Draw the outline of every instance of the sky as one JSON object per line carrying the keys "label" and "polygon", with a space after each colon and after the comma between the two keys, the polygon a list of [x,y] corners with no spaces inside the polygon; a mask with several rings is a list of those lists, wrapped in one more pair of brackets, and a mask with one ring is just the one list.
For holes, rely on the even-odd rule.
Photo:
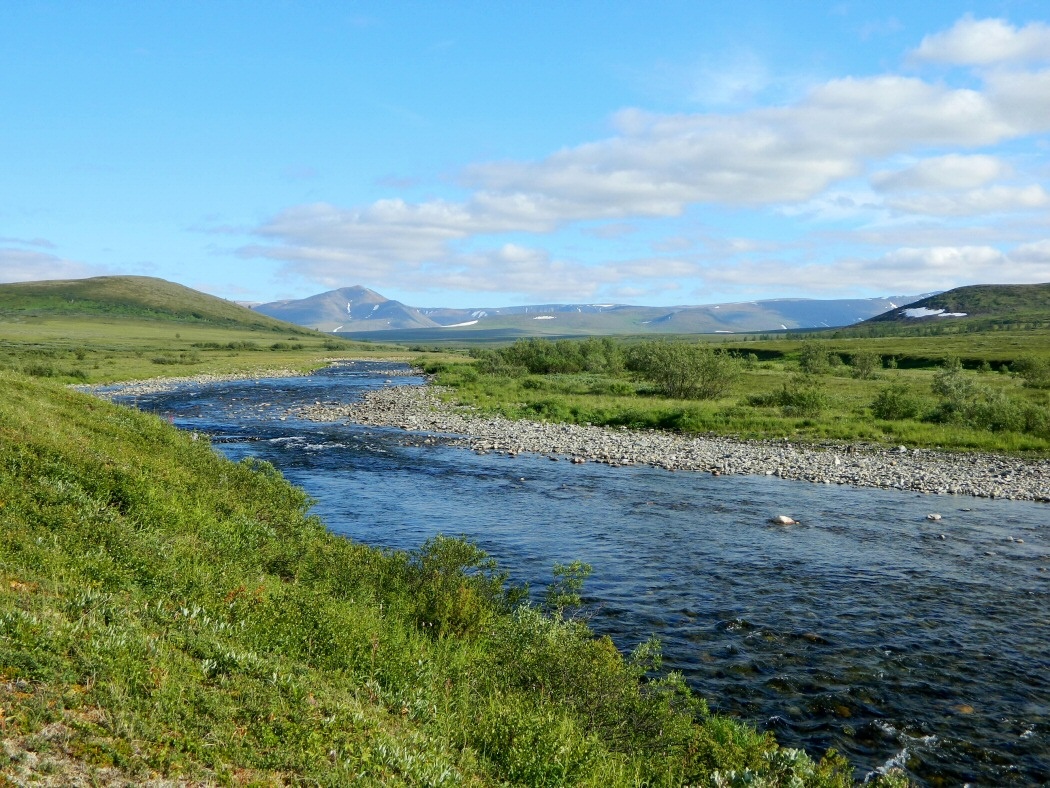
{"label": "sky", "polygon": [[847,298],[916,294],[970,284],[1050,282],[1050,5],[1044,0],[984,2],[571,2],[326,2],[322,0],[42,2],[7,0],[0,20],[0,282],[127,274],[157,276],[229,299],[265,303],[359,284],[416,307],[490,307],[534,303],[700,304],[784,297]]}

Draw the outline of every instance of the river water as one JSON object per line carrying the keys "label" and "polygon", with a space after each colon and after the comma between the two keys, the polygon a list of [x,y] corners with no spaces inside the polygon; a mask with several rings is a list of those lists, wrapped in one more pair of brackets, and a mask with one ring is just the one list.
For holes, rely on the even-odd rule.
{"label": "river water", "polygon": [[[593,628],[628,650],[655,633],[663,643],[665,667],[680,670],[713,710],[740,717],[817,756],[832,745],[846,754],[861,776],[895,764],[923,784],[1028,785],[1050,783],[1050,505],[817,485],[768,477],[726,476],[551,461],[547,457],[483,455],[394,429],[306,422],[287,416],[287,409],[317,401],[349,401],[368,389],[388,385],[389,364],[354,362],[304,377],[212,384],[124,400],[172,419],[180,427],[209,433],[216,447],[234,460],[251,456],[270,461],[317,500],[315,510],[333,532],[373,545],[411,550],[436,533],[469,536],[538,595],[556,563],[580,559],[595,567],[584,591]],[[802,521],[796,526],[772,526],[769,518],[782,512]],[[399,377],[394,384],[421,383],[419,378]]]}

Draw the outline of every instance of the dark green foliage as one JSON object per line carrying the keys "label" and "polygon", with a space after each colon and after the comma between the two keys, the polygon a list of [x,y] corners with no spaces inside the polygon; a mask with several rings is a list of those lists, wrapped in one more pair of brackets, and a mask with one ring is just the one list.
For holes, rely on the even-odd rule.
{"label": "dark green foliage", "polygon": [[1043,357],[1037,357],[1033,355],[1026,355],[1016,361],[1011,369],[1022,378],[1027,387],[1045,389],[1050,387],[1050,359]]}
{"label": "dark green foliage", "polygon": [[799,354],[799,366],[803,372],[814,375],[827,373],[831,367],[831,359],[832,355],[826,342],[812,339],[804,342]]}
{"label": "dark green foliage", "polygon": [[677,399],[715,399],[725,394],[741,372],[741,363],[728,353],[704,343],[654,340],[640,343],[630,348],[626,367],[654,385],[666,396]]}
{"label": "dark green foliage", "polygon": [[882,359],[879,354],[868,351],[861,351],[850,355],[851,374],[856,378],[863,379],[868,379],[874,376],[875,372],[882,367]]}
{"label": "dark green foliage", "polygon": [[769,393],[749,396],[747,400],[751,406],[778,406],[785,416],[815,416],[831,406],[831,398],[821,386],[807,375],[796,374],[788,381],[783,383],[781,388]]}
{"label": "dark green foliage", "polygon": [[1000,432],[1021,432],[1042,437],[1049,436],[1050,409],[1036,403],[1019,401],[1001,390],[992,389],[980,383],[964,370],[958,360],[954,358],[948,360],[936,374],[932,385],[933,391],[939,398],[939,405],[927,416],[931,421],[952,424],[964,424],[969,428]]}
{"label": "dark green foliage", "polygon": [[888,420],[899,420],[916,418],[921,414],[923,406],[922,401],[909,387],[902,383],[896,382],[880,390],[871,407],[874,416],[879,419]]}
{"label": "dark green foliage", "polygon": [[621,347],[610,338],[594,338],[576,341],[568,340],[552,340],[530,338],[519,340],[505,348],[489,350],[477,348],[472,349],[471,355],[478,359],[478,366],[481,371],[488,374],[515,376],[527,374],[539,375],[580,373],[584,372],[614,374],[624,368]]}
{"label": "dark green foliage", "polygon": [[498,571],[495,562],[475,545],[462,539],[455,539],[439,535],[426,541],[420,549],[411,553],[406,568],[405,582],[411,599],[417,624],[436,636],[451,634],[461,635],[478,632],[494,615],[507,612],[524,599],[525,589],[506,589],[507,573]]}

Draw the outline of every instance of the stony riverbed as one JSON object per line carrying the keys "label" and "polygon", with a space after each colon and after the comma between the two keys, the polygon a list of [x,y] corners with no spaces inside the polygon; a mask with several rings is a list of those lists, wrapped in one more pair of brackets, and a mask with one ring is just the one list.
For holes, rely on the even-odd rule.
{"label": "stony riverbed", "polygon": [[1050,502],[1050,460],[1031,461],[996,455],[857,445],[810,446],[781,441],[740,441],[727,438],[682,436],[671,433],[511,420],[479,414],[471,408],[446,403],[434,386],[393,386],[367,393],[361,401],[350,403],[319,403],[299,409],[291,415],[313,421],[344,421],[431,434],[417,442],[439,441],[469,447],[478,452],[496,452],[513,455],[524,452],[545,454],[553,460],[605,463],[611,465],[648,465],[673,470],[703,471],[715,474],[761,474],[816,483],[899,489],[919,492]]}

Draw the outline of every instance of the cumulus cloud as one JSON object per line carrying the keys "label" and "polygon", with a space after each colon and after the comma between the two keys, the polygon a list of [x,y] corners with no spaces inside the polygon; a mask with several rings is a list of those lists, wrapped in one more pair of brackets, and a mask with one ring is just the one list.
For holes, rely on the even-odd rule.
{"label": "cumulus cloud", "polygon": [[[810,199],[836,181],[858,174],[866,160],[895,154],[922,146],[950,145],[971,146],[991,144],[1026,132],[1027,119],[1008,120],[987,96],[970,89],[954,89],[913,78],[885,76],[862,79],[838,79],[817,87],[802,101],[792,106],[757,109],[735,115],[661,115],[628,109],[616,115],[617,136],[560,151],[539,162],[500,162],[475,166],[468,171],[468,181],[496,193],[540,193],[574,209],[579,215],[674,216],[693,203],[758,206]],[[1050,94],[1035,101],[1050,107]]]}
{"label": "cumulus cloud", "polygon": [[980,187],[1011,172],[1011,168],[995,156],[951,154],[924,159],[906,168],[895,170],[884,170],[874,173],[871,179],[872,184],[877,190],[890,192],[935,189],[964,189]]}
{"label": "cumulus cloud", "polygon": [[[1009,70],[998,66],[1035,61],[1050,53],[1050,28],[1036,22],[1017,29],[1002,21],[962,18],[953,28],[925,39],[911,55],[915,61],[997,66],[984,72],[979,86],[963,88],[896,74],[829,80],[792,103],[737,112],[662,114],[627,108],[614,115],[611,136],[562,149],[537,160],[478,163],[463,170],[461,183],[468,195],[460,200],[406,201],[392,198],[349,209],[325,203],[289,207],[252,230],[257,241],[238,250],[241,255],[285,261],[288,271],[337,287],[351,280],[380,284],[424,279],[433,286],[478,291],[516,292],[542,297],[558,292],[585,297],[604,288],[633,287],[645,274],[667,283],[675,276],[690,276],[691,262],[672,275],[678,262],[649,274],[622,262],[596,267],[561,259],[545,251],[493,238],[483,252],[485,236],[553,233],[574,222],[600,222],[592,237],[647,220],[681,216],[693,206],[713,206],[739,211],[773,210],[808,221],[854,222],[912,215],[925,219],[992,215],[1045,208],[1050,198],[1042,185],[999,182],[1013,173],[1002,157],[974,150],[1050,131],[1050,71]],[[805,270],[838,279],[855,264],[845,260],[826,270],[814,266]],[[667,253],[687,251],[656,240],[649,247]],[[874,169],[869,190],[858,179]],[[857,275],[875,270],[857,262]],[[913,161],[891,168],[882,161]]]}
{"label": "cumulus cloud", "polygon": [[709,286],[747,289],[757,276],[783,293],[822,294],[829,296],[843,296],[854,292],[857,282],[869,289],[875,284],[883,293],[914,294],[976,283],[1039,283],[1047,281],[1047,264],[1050,260],[1050,239],[1019,246],[1008,252],[989,246],[959,246],[903,247],[873,258],[849,257],[828,262],[786,266],[783,261],[775,259],[748,261],[734,267],[705,269],[703,279]]}
{"label": "cumulus cloud", "polygon": [[1050,205],[1050,196],[1039,184],[1023,187],[998,186],[959,193],[916,195],[887,201],[887,207],[900,212],[938,216],[972,216],[1043,208]]}
{"label": "cumulus cloud", "polygon": [[948,30],[924,37],[918,48],[911,54],[914,60],[957,65],[987,66],[996,64],[1041,61],[1050,61],[1050,26],[1040,22],[1032,22],[1021,28],[1014,27],[1002,19],[975,19],[968,13]]}
{"label": "cumulus cloud", "polygon": [[[1020,245],[1015,248],[1011,256],[1015,260],[1022,264],[1032,264],[1042,266],[1050,266],[1050,239],[1045,239]],[[1050,280],[1050,274],[1046,273],[1050,268],[1044,268],[1043,281]]]}
{"label": "cumulus cloud", "polygon": [[70,279],[86,277],[105,273],[97,268],[74,261],[64,259],[53,254],[16,248],[0,248],[0,282],[8,283],[54,279]]}

